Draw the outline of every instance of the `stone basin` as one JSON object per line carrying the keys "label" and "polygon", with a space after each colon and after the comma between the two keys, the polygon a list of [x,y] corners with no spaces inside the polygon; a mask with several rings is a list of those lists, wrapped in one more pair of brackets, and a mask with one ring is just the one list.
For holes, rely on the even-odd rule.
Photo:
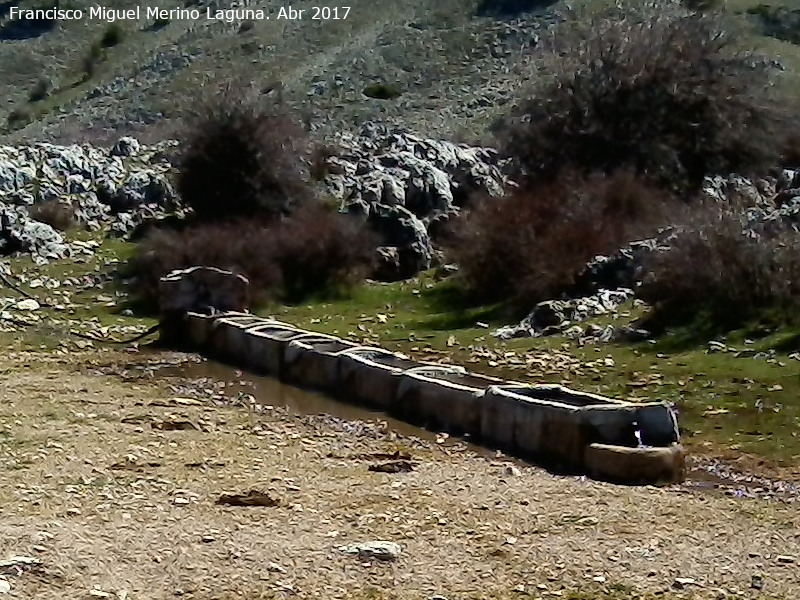
{"label": "stone basin", "polygon": [[445,431],[449,433],[475,435],[479,432],[483,395],[488,387],[504,382],[500,379],[472,373],[459,366],[442,365],[418,367],[403,372],[392,411],[400,418],[436,431]]}
{"label": "stone basin", "polygon": [[573,390],[555,385],[536,385],[511,384],[490,387],[483,398],[480,430],[483,441],[514,453],[531,457],[569,469],[580,469],[585,465],[588,447],[594,444],[635,450],[655,447],[670,448],[679,441],[676,418],[669,407],[662,403],[635,404]]}
{"label": "stone basin", "polygon": [[244,333],[243,351],[245,355],[242,364],[260,374],[269,375],[277,378],[281,376],[281,372],[285,350],[290,341],[302,337],[312,335],[305,331],[277,321],[270,323],[263,323],[247,328]]}
{"label": "stone basin", "polygon": [[293,339],[287,344],[284,354],[284,363],[280,377],[285,381],[313,389],[335,393],[339,386],[339,357],[343,352],[357,348],[357,344],[332,336],[319,335],[308,335]]}
{"label": "stone basin", "polygon": [[404,371],[425,365],[425,363],[416,362],[402,355],[378,348],[367,348],[363,347],[343,352],[339,357],[339,373],[340,379],[337,395],[342,400],[389,412],[394,405],[401,376]]}

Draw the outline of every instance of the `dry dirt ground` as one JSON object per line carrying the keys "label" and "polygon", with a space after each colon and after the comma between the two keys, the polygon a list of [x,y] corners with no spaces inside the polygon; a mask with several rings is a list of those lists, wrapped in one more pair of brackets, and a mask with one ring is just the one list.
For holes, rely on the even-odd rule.
{"label": "dry dirt ground", "polygon": [[[246,598],[452,599],[800,598],[800,515],[795,504],[736,498],[685,488],[620,487],[573,477],[557,477],[530,465],[513,468],[510,459],[471,452],[468,448],[399,436],[380,425],[294,415],[279,409],[254,410],[212,401],[212,392],[177,385],[175,379],[115,375],[114,364],[146,363],[146,354],[89,349],[71,354],[12,349],[0,359],[0,562],[19,555],[37,559],[40,564],[3,567],[11,598],[213,599]],[[403,548],[397,561],[379,561],[345,555],[338,547],[371,540],[390,540]],[[279,501],[274,507],[236,507],[217,505],[220,494],[248,492],[254,488]],[[409,454],[415,470],[392,474],[368,470],[395,451]]]}

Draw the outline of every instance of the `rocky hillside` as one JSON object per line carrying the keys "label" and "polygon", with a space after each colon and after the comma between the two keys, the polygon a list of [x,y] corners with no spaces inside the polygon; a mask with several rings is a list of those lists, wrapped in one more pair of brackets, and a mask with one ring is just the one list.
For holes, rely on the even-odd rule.
{"label": "rocky hillside", "polygon": [[[0,235],[0,254],[30,254],[37,263],[70,255],[70,247],[58,230],[58,207],[63,207],[84,229],[97,230],[106,227],[111,235],[128,236],[140,223],[184,211],[170,181],[174,171],[168,153],[178,142],[167,140],[148,147],[131,137],[123,137],[110,147],[68,145],[0,146],[0,213],[3,219]],[[361,215],[381,232],[384,245],[379,248],[385,278],[394,279],[410,276],[435,264],[435,252],[428,230],[437,222],[457,214],[464,197],[476,189],[500,197],[507,182],[498,154],[491,149],[426,138],[369,122],[357,133],[344,132],[335,139],[340,152],[328,159],[329,174],[320,185],[320,193],[339,201],[341,210]]]}
{"label": "rocky hillside", "polygon": [[[287,102],[304,113],[309,126],[325,133],[373,119],[399,123],[411,129],[445,132],[482,130],[512,99],[527,52],[553,17],[545,6],[550,2],[532,1],[518,3],[452,0],[406,0],[377,4],[368,0],[352,0],[347,19],[254,20],[148,19],[119,21],[114,25],[92,19],[21,25],[8,17],[11,6],[36,6],[39,0],[0,3],[0,41],[0,99],[0,122],[10,121],[11,139],[64,137],[73,139],[89,128],[98,137],[106,129],[135,131],[177,116],[196,99],[198,89],[222,80],[238,79],[282,95]],[[200,1],[194,5],[204,18],[206,8],[261,8],[271,12],[277,3],[266,1],[240,3],[224,0],[211,3]],[[314,2],[300,1],[291,6],[309,17]],[[113,6],[127,9],[138,3],[120,0]],[[170,2],[159,6],[183,9],[184,2]],[[534,7],[534,12],[521,13],[520,9]],[[76,6],[93,4],[77,1]]]}
{"label": "rocky hillside", "polygon": [[162,154],[174,143],[169,141],[150,147],[142,147],[134,138],[122,138],[110,149],[88,146],[59,146],[48,144],[14,147],[0,146],[0,213],[2,217],[0,244],[2,254],[26,253],[31,255],[37,263],[70,255],[71,248],[53,226],[59,206],[85,229],[94,230],[111,223],[112,231],[126,233],[142,218],[180,209],[167,176],[170,166]]}
{"label": "rocky hillside", "polygon": [[[56,221],[61,204],[84,229],[97,230],[109,225],[113,235],[129,235],[141,221],[183,210],[171,184],[170,127],[196,101],[203,88],[230,79],[256,86],[265,95],[278,95],[301,114],[314,137],[333,142],[321,191],[336,200],[343,211],[362,215],[381,234],[379,279],[394,280],[410,277],[442,262],[431,239],[437,224],[458,213],[465,197],[475,189],[499,197],[508,183],[503,163],[492,148],[449,141],[460,134],[478,138],[498,115],[507,113],[536,69],[531,53],[563,15],[563,3],[543,0],[407,0],[376,8],[373,2],[354,0],[345,18],[322,20],[303,18],[283,19],[272,2],[218,2],[177,7],[197,11],[203,18],[147,16],[110,22],[94,18],[55,21],[18,19],[19,11],[40,8],[36,0],[0,4],[0,65],[0,88],[5,95],[6,136],[0,139],[1,254],[28,253],[40,262],[68,255],[71,250]],[[616,308],[640,282],[637,257],[662,247],[663,240],[649,239],[586,265],[585,296],[576,293],[578,305],[539,307],[519,326],[498,331],[501,338],[564,331],[587,312],[595,314]],[[757,196],[750,222],[785,221],[796,227],[798,210],[797,176],[790,174],[753,183],[736,178],[708,182],[707,193],[720,200],[730,194]],[[790,84],[800,71],[792,67],[800,52],[787,35],[776,35],[775,20],[794,19],[794,12],[777,7],[768,11],[741,0],[727,3],[728,14],[768,48]],[[294,4],[295,15],[314,15],[312,2]],[[92,141],[93,145],[53,144],[62,141]],[[246,18],[261,9],[272,18]],[[596,2],[584,0],[576,8],[589,10]],[[121,0],[113,8],[130,9],[134,4]],[[226,18],[207,19],[216,10]],[[89,7],[75,1],[71,9]],[[594,337],[609,337],[605,329]]]}

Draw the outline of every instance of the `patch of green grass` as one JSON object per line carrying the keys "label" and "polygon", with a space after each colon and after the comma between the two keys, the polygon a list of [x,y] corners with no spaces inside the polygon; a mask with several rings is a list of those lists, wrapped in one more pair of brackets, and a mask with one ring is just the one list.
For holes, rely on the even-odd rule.
{"label": "patch of green grass", "polygon": [[[559,337],[515,339],[503,342],[491,336],[491,328],[511,322],[501,306],[473,306],[460,295],[451,280],[437,282],[430,273],[410,281],[390,284],[369,284],[356,289],[348,299],[295,306],[271,306],[261,312],[306,328],[380,346],[428,361],[442,359],[465,365],[474,371],[516,380],[564,384],[582,390],[635,401],[659,400],[676,403],[684,442],[692,451],[737,456],[747,453],[782,467],[794,467],[800,463],[800,361],[785,353],[800,336],[800,332],[780,331],[746,346],[741,336],[732,336],[726,343],[755,351],[776,350],[775,357],[737,357],[730,353],[708,353],[704,345],[671,347],[668,341],[657,343],[585,345]],[[564,354],[574,359],[571,368],[527,369],[504,357],[504,352],[519,358]],[[486,357],[475,352],[475,347],[486,347],[493,352]]]}
{"label": "patch of green grass", "polygon": [[[75,327],[64,320],[85,321],[93,320],[98,327],[129,326],[151,327],[156,321],[152,317],[130,316],[122,314],[127,302],[121,282],[113,279],[101,286],[87,286],[82,289],[68,288],[72,305],[65,310],[43,307],[35,312],[39,319],[35,324],[22,330],[14,341],[15,347],[35,347],[47,350],[57,349],[64,341],[75,341],[79,339],[66,335],[66,331]],[[25,256],[13,259],[10,263],[13,281],[17,279],[15,275],[24,273],[28,281],[42,276],[62,281],[67,279],[109,275],[114,273],[118,262],[126,260],[135,246],[118,239],[106,239],[93,255],[52,261],[44,265],[36,265],[31,258]],[[98,241],[102,240],[102,233],[73,230],[66,235],[67,240]],[[32,288],[26,283],[20,282],[20,288],[42,301],[47,296],[59,299],[52,291],[42,287]],[[107,300],[97,300],[101,296],[114,298],[115,306],[107,306]],[[17,292],[8,289],[6,293],[17,296]]]}

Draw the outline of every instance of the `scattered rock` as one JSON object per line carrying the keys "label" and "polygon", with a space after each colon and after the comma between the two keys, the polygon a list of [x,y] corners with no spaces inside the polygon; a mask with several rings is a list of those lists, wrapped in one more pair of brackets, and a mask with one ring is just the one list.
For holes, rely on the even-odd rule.
{"label": "scattered rock", "polygon": [[114,144],[110,152],[111,156],[129,157],[139,153],[141,150],[141,144],[135,138],[129,137],[122,137]]}
{"label": "scattered rock", "polygon": [[280,505],[279,500],[274,499],[267,494],[256,490],[251,490],[245,494],[234,494],[230,495],[224,494],[216,501],[216,505],[221,505],[247,507],[275,507]]}
{"label": "scattered rock", "polygon": [[31,219],[25,210],[19,207],[8,207],[0,202],[0,255],[10,255],[21,253],[29,253],[37,264],[43,264],[50,260],[62,258],[67,254],[68,248],[64,241],[62,236],[49,225]]}
{"label": "scattered rock", "polygon": [[0,575],[8,575],[19,576],[28,571],[32,571],[41,568],[41,562],[38,558],[19,555],[21,556],[13,556],[5,560],[0,561]]}
{"label": "scattered rock", "polygon": [[586,266],[576,279],[575,290],[576,294],[587,296],[601,293],[605,290],[635,289],[645,276],[644,264],[646,257],[655,252],[663,252],[669,249],[669,244],[677,233],[672,229],[665,229],[658,239],[649,239],[632,242],[611,255],[607,256],[600,255],[593,258]]}
{"label": "scattered rock", "polygon": [[730,348],[721,342],[712,340],[708,342],[708,353],[720,353],[729,352]]}
{"label": "scattered rock", "polygon": [[776,561],[781,564],[793,564],[796,562],[796,558],[792,556],[786,555],[780,555],[776,557]]}
{"label": "scattered rock", "polygon": [[402,473],[414,471],[415,467],[414,464],[406,460],[396,460],[377,464],[369,465],[368,470],[373,472],[388,473]]}
{"label": "scattered rock", "polygon": [[155,430],[166,431],[197,430],[199,430],[199,427],[193,423],[187,420],[168,420],[166,421],[157,421],[151,422],[151,428]]}
{"label": "scattered rock", "polygon": [[493,335],[502,339],[508,339],[518,337],[539,337],[568,331],[570,336],[582,336],[583,330],[579,333],[571,324],[599,315],[613,314],[621,305],[635,294],[631,289],[621,288],[616,290],[602,290],[595,295],[573,299],[544,301],[536,305],[534,309],[519,325],[503,327],[496,330]]}
{"label": "scattered rock", "polygon": [[764,581],[762,576],[757,574],[751,575],[751,589],[762,590],[764,585]]}
{"label": "scattered rock", "polygon": [[370,541],[362,543],[342,546],[339,549],[343,554],[356,555],[364,559],[373,559],[383,561],[394,561],[398,559],[402,550],[400,545],[394,542],[386,541]]}
{"label": "scattered rock", "polygon": [[380,253],[382,263],[381,278],[389,280],[406,278],[431,267],[433,254],[430,239],[430,230],[433,225],[458,213],[460,206],[469,195],[476,192],[501,197],[508,182],[497,152],[491,149],[424,138],[405,131],[374,123],[367,123],[358,134],[342,133],[337,144],[341,151],[327,159],[329,172],[324,181],[328,193],[341,202],[342,211],[363,214],[384,238]]}
{"label": "scattered rock", "polygon": [[696,581],[691,578],[676,578],[674,582],[672,588],[680,590],[687,588],[685,587],[692,585],[696,585]]}
{"label": "scattered rock", "polygon": [[176,270],[161,278],[159,285],[159,302],[161,315],[182,315],[188,312],[209,313],[231,311],[245,311],[249,305],[249,280],[242,275],[212,267],[193,267],[185,270]]}
{"label": "scattered rock", "polygon": [[[77,223],[93,231],[114,219],[114,213],[124,214],[144,212],[164,214],[179,208],[177,199],[168,178],[173,167],[162,159],[162,154],[177,142],[169,140],[146,148],[133,138],[122,138],[109,150],[88,145],[61,146],[41,143],[23,146],[0,146],[0,211],[4,215],[0,237],[0,250],[3,254],[30,253],[38,263],[61,258],[67,254],[67,248],[61,236],[48,225],[31,219],[24,207],[38,203],[56,201],[72,207]],[[136,217],[121,217],[123,226]]]}
{"label": "scattered rock", "polygon": [[359,460],[378,460],[401,461],[411,461],[411,454],[404,451],[397,450],[391,453],[380,452],[372,453],[358,454],[350,456],[339,456],[333,453],[329,453],[326,457],[333,458],[349,458]]}
{"label": "scattered rock", "polygon": [[125,181],[112,193],[107,192],[101,197],[101,201],[108,205],[112,213],[130,212],[144,205],[152,205],[170,210],[177,206],[176,197],[171,185],[164,175],[147,170],[132,172]]}
{"label": "scattered rock", "polygon": [[36,300],[31,298],[27,298],[17,302],[14,306],[17,310],[24,311],[34,311],[39,310],[40,306],[39,302]]}
{"label": "scattered rock", "polygon": [[775,177],[753,180],[737,175],[707,177],[704,183],[703,192],[710,200],[722,203],[745,203],[750,207],[747,212],[748,225],[752,234],[754,228],[777,221],[781,221],[796,226],[800,223],[800,170],[783,170]]}
{"label": "scattered rock", "polygon": [[375,275],[379,280],[390,281],[405,279],[430,268],[433,264],[434,250],[430,237],[424,223],[404,207],[376,205],[372,207],[353,204],[348,209],[361,211],[366,217],[367,221],[381,236],[387,245],[378,248],[379,264]]}

